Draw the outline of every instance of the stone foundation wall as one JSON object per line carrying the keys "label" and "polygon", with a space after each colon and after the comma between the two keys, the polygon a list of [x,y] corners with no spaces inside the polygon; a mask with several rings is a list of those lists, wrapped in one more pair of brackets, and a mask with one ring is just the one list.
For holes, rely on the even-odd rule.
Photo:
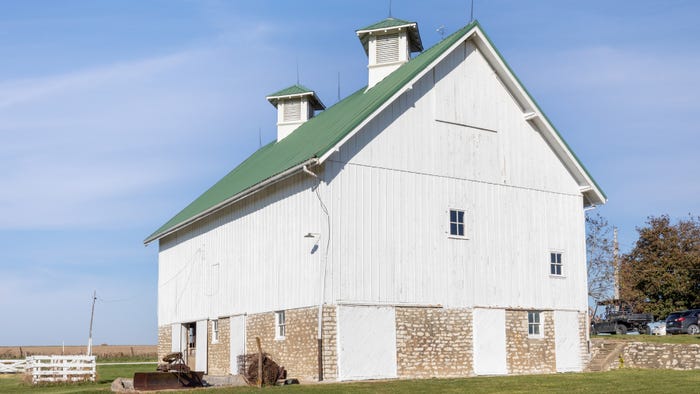
{"label": "stone foundation wall", "polygon": [[541,311],[541,318],[543,334],[541,338],[528,338],[528,310],[506,310],[506,339],[507,369],[509,374],[556,373],[556,363],[554,330],[553,311]]}
{"label": "stone foundation wall", "polygon": [[338,375],[337,366],[337,328],[336,307],[324,306],[323,313],[323,325],[322,329],[323,341],[323,368],[324,380],[336,380]]}
{"label": "stone foundation wall", "polygon": [[621,353],[622,364],[618,357],[611,361],[609,369],[628,368],[661,369],[688,370],[693,370],[700,369],[700,344],[671,344],[657,343],[632,342],[626,343]]}
{"label": "stone foundation wall", "polygon": [[158,335],[157,354],[158,362],[162,362],[162,358],[169,353],[171,353],[172,347],[172,336],[171,332],[172,328],[170,325],[158,327]]}
{"label": "stone foundation wall", "polygon": [[579,326],[579,336],[580,342],[579,346],[581,358],[581,366],[584,367],[590,362],[591,358],[591,351],[589,341],[589,326],[590,328],[587,312],[579,312],[578,316]]}
{"label": "stone foundation wall", "polygon": [[209,343],[208,346],[208,375],[226,375],[230,374],[230,318],[220,318],[218,321],[218,341],[213,343],[213,325],[212,320],[207,322]]}
{"label": "stone foundation wall", "polygon": [[[286,334],[284,339],[275,339],[275,312],[248,315],[246,321],[246,352],[250,354],[257,353],[256,336],[260,337],[263,352],[268,353],[275,362],[286,368],[289,377],[314,381],[318,380],[318,357],[317,326],[318,307],[285,310],[285,316]],[[323,332],[325,339],[323,344],[324,380],[334,380],[337,375],[336,367],[337,363],[336,348],[335,307],[324,306],[324,325]]]}
{"label": "stone foundation wall", "polygon": [[472,320],[472,310],[463,309],[422,308],[410,307],[396,307],[397,374],[401,378],[458,377],[471,375],[473,371],[473,362],[472,351],[473,347]]}

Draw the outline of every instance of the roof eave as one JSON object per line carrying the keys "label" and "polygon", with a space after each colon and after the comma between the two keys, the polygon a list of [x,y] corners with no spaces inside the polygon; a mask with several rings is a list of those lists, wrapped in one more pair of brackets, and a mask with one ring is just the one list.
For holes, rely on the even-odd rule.
{"label": "roof eave", "polygon": [[285,179],[299,172],[303,171],[305,167],[317,165],[319,161],[315,158],[311,158],[301,163],[262,181],[257,184],[250,187],[198,214],[188,219],[160,232],[154,233],[143,241],[144,245],[148,245],[154,241],[161,239],[194,223],[213,213],[229,206],[249,196],[262,190],[268,186]]}
{"label": "roof eave", "polygon": [[401,95],[412,88],[412,86],[454,50],[473,34],[478,26],[478,23],[475,21],[470,29],[459,39],[407,83],[386,101],[377,109],[343,138],[319,157],[319,164],[324,162],[343,145],[358,132],[380,113],[390,105]]}
{"label": "roof eave", "polygon": [[417,28],[417,22],[414,22],[410,23],[401,25],[384,27],[373,29],[361,30],[357,30],[356,33],[359,36],[363,34],[370,34],[374,32],[393,30],[394,29],[409,28],[414,27],[412,28]]}
{"label": "roof eave", "polygon": [[542,134],[577,181],[582,188],[591,187],[587,194],[593,204],[605,204],[608,198],[573,151],[521,82],[477,22],[475,43],[492,66],[520,106],[526,119],[538,125],[540,131],[546,130]]}
{"label": "roof eave", "polygon": [[298,93],[286,95],[276,96],[266,96],[266,100],[268,100],[273,106],[277,107],[278,101],[282,99],[301,97],[307,96],[311,96],[311,102],[314,109],[322,110],[326,108],[325,104],[323,104],[319,97],[312,90],[311,92]]}

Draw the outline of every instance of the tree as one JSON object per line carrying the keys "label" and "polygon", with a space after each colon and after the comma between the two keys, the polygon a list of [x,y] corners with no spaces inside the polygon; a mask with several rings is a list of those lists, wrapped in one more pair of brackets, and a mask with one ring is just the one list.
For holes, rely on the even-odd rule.
{"label": "tree", "polygon": [[649,217],[644,227],[637,227],[639,237],[632,251],[621,258],[621,293],[623,298],[635,302],[636,308],[641,312],[651,313],[658,317],[664,317],[671,312],[700,306],[700,217],[689,216],[686,220],[679,220],[676,224],[672,224],[667,214],[657,217]]}
{"label": "tree", "polygon": [[614,282],[613,250],[612,229],[605,218],[596,213],[586,216],[586,243],[587,263],[588,285],[588,295],[596,301],[611,298],[613,292]]}

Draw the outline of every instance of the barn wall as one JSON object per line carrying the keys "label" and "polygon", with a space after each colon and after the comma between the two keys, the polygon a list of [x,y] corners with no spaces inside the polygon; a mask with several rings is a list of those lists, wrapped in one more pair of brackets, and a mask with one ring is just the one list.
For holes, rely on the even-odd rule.
{"label": "barn wall", "polygon": [[[529,308],[586,310],[586,283],[583,200],[576,183],[537,131],[523,118],[523,114],[481,55],[471,44],[465,44],[419,81],[329,158],[324,177],[330,188],[327,198],[332,221],[331,263],[332,280],[329,284],[333,299],[352,302],[440,304],[451,307],[496,306],[506,308]],[[467,239],[449,238],[448,212],[450,208],[466,210]],[[563,252],[564,276],[555,278],[549,275],[549,251]]]}
{"label": "barn wall", "polygon": [[472,311],[467,309],[420,308],[413,307],[396,307],[396,333],[397,373],[399,378],[463,377],[473,375],[472,340]]}
{"label": "barn wall", "polygon": [[208,347],[209,351],[208,364],[208,374],[213,375],[225,375],[229,374],[231,370],[230,361],[230,318],[220,318],[218,321],[218,341],[214,341],[212,320],[207,323],[209,343]]}
{"label": "barn wall", "polygon": [[[316,195],[311,189],[317,181],[304,173],[278,183],[250,197],[160,241],[159,263],[158,308],[159,325],[229,316],[245,313],[254,313],[316,305],[319,299],[319,277],[321,257],[325,249],[327,222]],[[303,237],[309,232],[321,234],[321,240]],[[320,194],[326,189],[322,184]]]}
{"label": "barn wall", "polygon": [[506,315],[507,365],[509,374],[533,374],[552,373],[556,372],[555,345],[555,330],[552,310],[541,312],[542,332],[542,338],[532,338],[528,336],[528,311],[518,310],[507,310]]}
{"label": "barn wall", "polygon": [[[285,367],[289,377],[309,381],[318,381],[318,358],[317,325],[318,307],[286,310],[286,336],[283,340],[275,339],[275,319],[274,312],[248,315],[246,319],[246,353],[251,354],[257,354],[256,336],[260,338],[263,352],[267,353],[278,364]],[[323,330],[323,371],[325,380],[333,380],[337,377],[336,338],[336,311],[334,307],[325,307],[323,313],[324,317]]]}

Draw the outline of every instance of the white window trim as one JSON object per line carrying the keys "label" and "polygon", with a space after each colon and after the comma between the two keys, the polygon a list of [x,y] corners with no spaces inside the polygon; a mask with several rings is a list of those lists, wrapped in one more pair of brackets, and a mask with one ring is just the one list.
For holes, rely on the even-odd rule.
{"label": "white window trim", "polygon": [[212,339],[211,344],[215,344],[219,343],[219,320],[217,319],[213,319],[212,321],[211,319],[212,333]]}
{"label": "white window trim", "polygon": [[[527,324],[528,338],[535,339],[544,339],[544,331],[543,312],[535,310],[528,310],[527,313]],[[539,334],[530,334],[530,328],[531,324],[535,324],[539,326]],[[530,323],[530,313],[537,313],[539,320],[537,323]]]}
{"label": "white window trim", "polygon": [[[468,234],[467,219],[467,210],[462,208],[448,208],[446,212],[448,216],[448,225],[446,233],[447,234],[447,238],[451,239],[464,240],[468,240],[469,238]],[[451,224],[452,222],[450,217],[451,211],[464,212],[463,219],[462,223],[464,231],[464,235],[457,235],[451,233]]]}
{"label": "white window trim", "polygon": [[284,340],[286,337],[286,314],[284,310],[280,311],[275,311],[275,327],[274,325],[275,333],[275,340]]}
{"label": "white window trim", "polygon": [[[564,252],[560,250],[550,250],[550,258],[548,259],[548,263],[547,267],[549,275],[552,278],[564,278],[566,277],[565,273],[564,264]],[[561,270],[561,274],[552,274],[551,269],[552,268],[551,257],[552,254],[557,254],[561,255],[561,265],[560,263]]]}

